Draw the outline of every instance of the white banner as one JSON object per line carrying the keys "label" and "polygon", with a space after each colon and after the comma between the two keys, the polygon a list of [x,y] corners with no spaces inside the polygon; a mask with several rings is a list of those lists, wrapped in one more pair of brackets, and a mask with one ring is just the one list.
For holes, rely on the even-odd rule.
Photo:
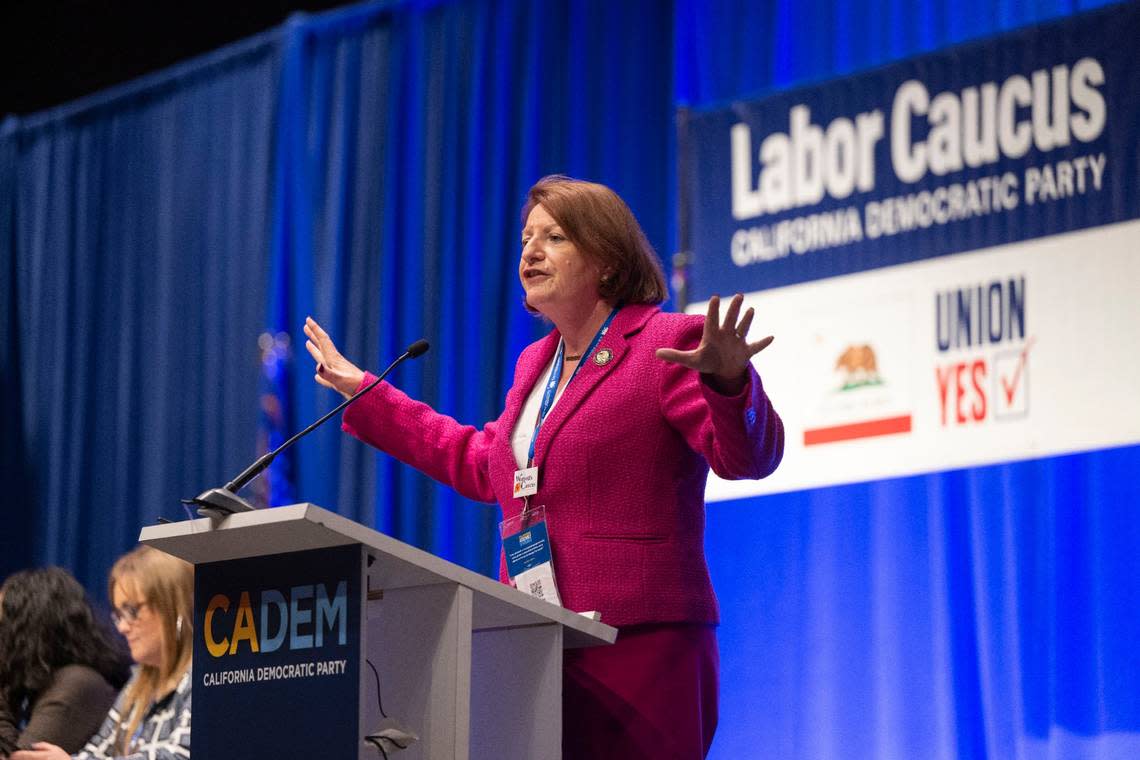
{"label": "white banner", "polygon": [[[748,294],[745,303],[758,311],[750,339],[773,333],[777,340],[755,360],[765,386],[786,426],[785,459],[775,474],[765,480],[727,482],[711,476],[707,498],[718,500],[938,471],[1136,443],[1140,437],[1140,222],[1134,221]],[[691,311],[702,314],[708,303],[692,305]]]}

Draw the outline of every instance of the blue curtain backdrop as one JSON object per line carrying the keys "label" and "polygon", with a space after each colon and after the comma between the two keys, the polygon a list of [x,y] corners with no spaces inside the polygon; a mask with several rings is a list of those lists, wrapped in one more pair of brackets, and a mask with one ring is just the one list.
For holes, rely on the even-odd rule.
{"label": "blue curtain backdrop", "polygon": [[258,39],[118,91],[7,125],[2,140],[4,238],[2,251],[4,436],[5,566],[52,563],[67,566],[92,589],[102,589],[111,561],[136,541],[139,528],[161,516],[180,519],[178,500],[242,466],[255,452],[257,393],[256,335],[261,324],[268,268],[269,194],[279,55],[270,39]]}
{"label": "blue curtain backdrop", "polygon": [[[320,320],[349,357],[376,370],[421,336],[433,351],[396,373],[396,384],[464,422],[480,424],[498,413],[517,352],[544,329],[523,311],[515,273],[520,203],[533,180],[554,170],[607,182],[627,199],[665,260],[677,244],[674,107],[708,104],[854,71],[964,40],[1065,15],[1100,3],[860,0],[847,2],[438,1],[378,3],[291,21],[264,35],[128,86],[0,127],[0,486],[7,497],[0,540],[0,573],[31,564],[63,563],[100,595],[106,571],[146,522],[181,515],[177,499],[229,479],[265,444],[328,410],[337,399],[315,385],[300,330],[305,314]],[[1130,448],[710,506],[708,549],[722,605],[722,712],[713,757],[850,758],[1140,757],[1140,565],[1135,512],[1140,448]],[[489,573],[496,567],[495,510],[471,504],[329,428],[302,443],[261,498],[315,501],[462,564]]]}
{"label": "blue curtain backdrop", "polygon": [[[544,173],[563,172],[605,181],[629,199],[655,245],[668,251],[672,162],[671,18],[653,3],[499,2],[365,6],[286,25],[282,42],[286,52],[275,180],[273,328],[298,336],[306,313],[320,321],[346,355],[377,372],[418,337],[428,338],[433,350],[395,372],[395,384],[463,422],[479,425],[498,415],[520,350],[548,328],[524,311],[517,276],[519,212],[527,188]],[[497,508],[473,504],[413,471],[370,451],[330,426],[300,447],[293,462],[297,492],[303,499],[328,505],[396,537],[488,574],[497,570]],[[293,423],[313,419],[340,399],[312,382],[312,360],[299,349],[289,394]]]}
{"label": "blue curtain backdrop", "polygon": [[[297,15],[279,29],[180,67],[48,113],[5,122],[0,149],[4,343],[0,355],[5,394],[4,487],[15,497],[0,570],[58,561],[98,590],[113,558],[131,545],[141,524],[182,515],[176,500],[228,480],[266,444],[321,414],[338,400],[314,383],[300,328],[307,313],[322,321],[347,355],[376,371],[420,336],[432,342],[432,352],[394,375],[400,386],[465,422],[480,424],[498,413],[518,351],[546,329],[523,310],[516,273],[520,209],[527,187],[545,173],[566,172],[607,182],[627,198],[655,246],[670,250],[673,157],[672,16],[654,2],[436,2],[372,3],[314,17]],[[332,425],[303,443],[280,468],[274,494],[319,503],[467,566],[492,574],[497,567],[496,515],[343,437]],[[263,331],[279,338],[271,352],[258,347]]]}

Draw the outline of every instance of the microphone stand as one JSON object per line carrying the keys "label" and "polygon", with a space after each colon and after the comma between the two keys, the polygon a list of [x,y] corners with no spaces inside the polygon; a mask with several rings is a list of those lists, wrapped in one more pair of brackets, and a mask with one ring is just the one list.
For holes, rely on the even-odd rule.
{"label": "microphone stand", "polygon": [[293,444],[378,385],[393,370],[406,359],[418,357],[428,350],[430,344],[422,339],[413,343],[372,382],[348,398],[303,430],[297,433],[274,450],[263,455],[223,487],[209,489],[190,499],[183,499],[181,503],[198,505],[198,515],[221,519],[233,513],[252,511],[258,509],[236,493],[268,467],[277,456]]}

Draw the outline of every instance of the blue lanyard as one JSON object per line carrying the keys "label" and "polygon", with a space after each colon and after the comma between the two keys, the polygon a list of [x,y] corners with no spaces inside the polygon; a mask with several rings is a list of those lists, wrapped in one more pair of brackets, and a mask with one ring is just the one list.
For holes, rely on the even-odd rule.
{"label": "blue lanyard", "polygon": [[[533,466],[535,447],[541,426],[553,404],[559,382],[561,378],[563,359],[565,348],[564,341],[560,340],[552,369],[545,389],[528,452],[527,468]],[[620,308],[620,304],[614,308],[599,329],[567,382],[567,388],[573,380],[580,369],[586,357],[592,355],[596,347],[607,332],[610,325]]]}

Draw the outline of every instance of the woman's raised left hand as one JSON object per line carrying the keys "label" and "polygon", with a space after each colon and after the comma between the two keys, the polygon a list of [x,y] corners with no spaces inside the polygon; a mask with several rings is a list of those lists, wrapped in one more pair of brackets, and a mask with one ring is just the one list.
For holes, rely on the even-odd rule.
{"label": "woman's raised left hand", "polygon": [[752,357],[770,345],[774,338],[770,335],[753,343],[747,342],[747,335],[754,316],[754,309],[750,306],[741,318],[740,311],[743,300],[743,294],[736,294],[731,301],[723,321],[719,317],[720,297],[715,295],[710,299],[700,343],[695,350],[683,351],[671,348],[660,348],[655,352],[658,358],[690,368],[702,374],[713,389],[725,395],[737,395],[748,383],[748,368]]}

